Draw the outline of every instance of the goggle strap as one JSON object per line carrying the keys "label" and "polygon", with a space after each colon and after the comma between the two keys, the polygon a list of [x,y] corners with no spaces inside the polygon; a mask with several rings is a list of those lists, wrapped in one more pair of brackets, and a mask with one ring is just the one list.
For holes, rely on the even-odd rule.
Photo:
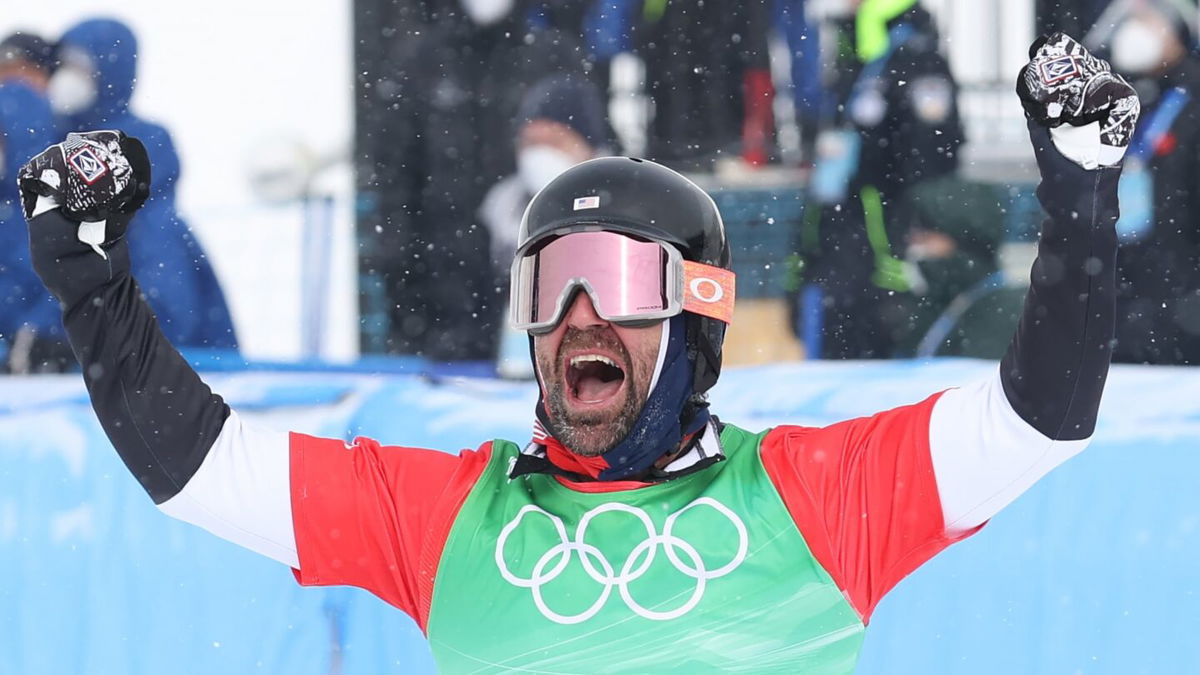
{"label": "goggle strap", "polygon": [[735,275],[732,271],[696,262],[683,260],[683,309],[689,312],[721,321],[727,324],[732,323],[736,288]]}

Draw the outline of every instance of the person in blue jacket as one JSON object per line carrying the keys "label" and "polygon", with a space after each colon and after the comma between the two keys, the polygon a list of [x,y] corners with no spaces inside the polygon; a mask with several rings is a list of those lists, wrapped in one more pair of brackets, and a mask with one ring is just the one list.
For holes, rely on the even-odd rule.
{"label": "person in blue jacket", "polygon": [[0,355],[0,370],[22,373],[41,371],[62,371],[74,362],[67,344],[58,306],[37,277],[31,264],[28,235],[24,230],[16,178],[17,169],[35,155],[56,136],[52,114],[47,101],[28,85],[14,80],[0,85]]}
{"label": "person in blue jacket", "polygon": [[180,162],[169,133],[161,126],[138,116],[129,108],[136,80],[137,42],[131,28],[114,19],[88,19],[67,30],[59,42],[60,66],[51,80],[47,95],[64,132],[85,129],[116,129],[143,140],[154,167],[150,199],[130,228],[132,264],[153,309],[171,340],[184,347],[238,348],[229,309],[214,272],[198,239],[176,212],[175,189],[180,173]]}

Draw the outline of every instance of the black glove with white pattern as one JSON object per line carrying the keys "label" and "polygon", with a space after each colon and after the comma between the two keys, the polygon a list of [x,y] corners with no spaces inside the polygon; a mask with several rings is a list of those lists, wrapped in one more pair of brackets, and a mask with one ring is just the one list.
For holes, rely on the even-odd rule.
{"label": "black glove with white pattern", "polygon": [[18,179],[24,213],[29,225],[31,262],[40,279],[65,308],[73,307],[100,286],[130,271],[128,245],[123,236],[130,220],[149,195],[150,166],[143,143],[116,130],[69,134],[64,142],[49,147],[19,170]]}
{"label": "black glove with white pattern", "polygon": [[1093,55],[1077,41],[1059,32],[1038,39],[1030,49],[1030,63],[1021,69],[1017,84],[1017,92],[1029,119],[1039,125],[1050,129],[1054,143],[1061,153],[1085,169],[1114,166],[1120,163],[1132,139],[1140,111],[1140,103],[1134,90],[1120,75],[1113,73],[1109,64]]}
{"label": "black glove with white pattern", "polygon": [[112,220],[104,242],[114,241],[123,235],[126,218],[112,218],[119,215],[130,215],[143,205],[149,195],[151,171],[145,148],[141,142],[118,131],[94,131],[69,134],[64,142],[51,146],[24,165],[18,173],[18,185],[21,191],[23,212],[27,220],[33,216],[39,196],[50,197],[68,220],[90,223]]}

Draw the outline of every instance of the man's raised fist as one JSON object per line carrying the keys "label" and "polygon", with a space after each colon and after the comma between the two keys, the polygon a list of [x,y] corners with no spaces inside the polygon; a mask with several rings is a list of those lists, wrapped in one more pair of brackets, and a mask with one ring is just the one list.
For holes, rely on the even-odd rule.
{"label": "man's raised fist", "polygon": [[[27,220],[33,216],[40,196],[50,198],[68,220],[83,222],[102,222],[117,214],[133,214],[149,197],[150,165],[145,149],[141,142],[118,131],[93,131],[81,133],[70,133],[62,143],[51,146],[24,165],[18,173],[18,183],[21,193],[23,210]],[[109,232],[109,239],[118,238],[123,232]]]}
{"label": "man's raised fist", "polygon": [[1038,124],[1050,128],[1055,145],[1063,155],[1087,169],[1116,165],[1121,161],[1132,139],[1140,111],[1140,103],[1134,90],[1120,75],[1113,73],[1107,62],[1094,56],[1076,40],[1060,32],[1037,39],[1030,49],[1030,62],[1022,68],[1017,84],[1017,92],[1028,117]]}

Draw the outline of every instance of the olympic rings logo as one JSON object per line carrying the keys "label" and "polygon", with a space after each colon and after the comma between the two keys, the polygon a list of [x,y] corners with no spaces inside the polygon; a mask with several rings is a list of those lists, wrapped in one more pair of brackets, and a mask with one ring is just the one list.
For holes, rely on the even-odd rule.
{"label": "olympic rings logo", "polygon": [[[748,548],[748,537],[745,524],[733,511],[715,499],[701,496],[668,517],[660,535],[648,514],[640,508],[620,503],[607,503],[587,511],[579,521],[573,540],[569,538],[563,520],[535,505],[525,505],[502,530],[496,544],[495,559],[502,577],[514,586],[530,589],[536,607],[547,619],[565,625],[582,623],[593,617],[604,607],[615,587],[626,606],[637,615],[650,620],[667,621],[685,615],[698,605],[709,582],[733,572],[745,559]],[[712,508],[731,522],[738,533],[738,547],[733,559],[721,566],[710,570],[696,548],[672,532],[678,518],[689,510],[701,506]],[[677,608],[660,611],[641,606],[632,596],[628,585],[647,573],[657,556],[660,546],[674,569],[693,580],[694,586],[687,600]],[[529,514],[541,514],[550,520],[560,541],[540,556],[528,578],[519,577],[510,570],[503,554],[506,541]],[[587,528],[594,517],[608,512],[622,512],[635,516],[645,528],[647,537],[634,547],[617,569],[598,548],[585,542]],[[574,553],[578,553],[585,574],[601,586],[600,596],[585,610],[576,614],[560,614],[549,607],[543,593],[543,586],[557,578],[568,568]]]}

